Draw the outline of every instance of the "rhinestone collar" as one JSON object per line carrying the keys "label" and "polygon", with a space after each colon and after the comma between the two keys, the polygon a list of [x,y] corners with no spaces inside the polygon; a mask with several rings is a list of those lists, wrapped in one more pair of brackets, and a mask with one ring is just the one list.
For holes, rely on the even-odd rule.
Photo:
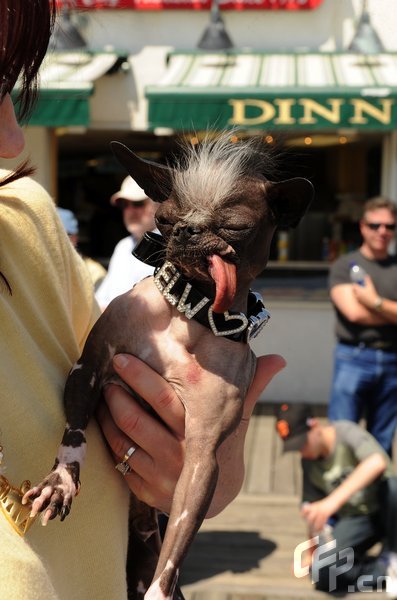
{"label": "rhinestone collar", "polygon": [[205,296],[193,285],[195,281],[186,279],[171,262],[165,260],[165,244],[162,236],[153,232],[146,232],[141,240],[131,252],[134,256],[145,263],[155,267],[154,281],[161,294],[189,320],[193,318],[211,330],[215,336],[221,336],[234,341],[248,342],[259,334],[270,318],[270,313],[264,306],[262,298],[257,292],[249,291],[247,303],[248,308],[247,315],[243,313],[234,313],[227,311],[221,314],[213,312],[211,299]]}
{"label": "rhinestone collar", "polygon": [[221,314],[213,312],[211,299],[205,296],[186,279],[182,275],[170,261],[165,261],[162,266],[156,269],[154,277],[154,283],[165,299],[189,320],[193,318],[211,330],[216,337],[221,336],[236,342],[247,342],[256,337],[270,318],[270,314],[264,307],[261,296],[254,292],[250,291],[248,297],[248,314],[241,313],[234,313],[227,311]]}
{"label": "rhinestone collar", "polygon": [[165,260],[165,244],[162,236],[153,232],[146,232],[141,240],[133,249],[132,254],[141,261],[155,267],[154,281],[161,294],[188,319],[193,318],[205,326],[211,329],[215,336],[222,336],[234,341],[246,342],[256,337],[270,319],[270,313],[264,306],[262,298],[257,292],[249,291],[247,302],[248,309],[247,316],[243,313],[232,313],[228,311],[222,314],[213,312],[211,299],[205,296],[197,288],[193,287],[194,281],[186,279],[171,262]]}

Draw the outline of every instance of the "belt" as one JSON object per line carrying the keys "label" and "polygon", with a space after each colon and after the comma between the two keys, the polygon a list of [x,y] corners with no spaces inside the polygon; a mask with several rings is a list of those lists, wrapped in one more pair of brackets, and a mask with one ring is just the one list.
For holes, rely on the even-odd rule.
{"label": "belt", "polygon": [[376,349],[382,350],[386,352],[397,352],[397,342],[385,341],[380,340],[368,341],[360,341],[360,342],[345,340],[340,339],[339,342],[346,345],[365,348]]}

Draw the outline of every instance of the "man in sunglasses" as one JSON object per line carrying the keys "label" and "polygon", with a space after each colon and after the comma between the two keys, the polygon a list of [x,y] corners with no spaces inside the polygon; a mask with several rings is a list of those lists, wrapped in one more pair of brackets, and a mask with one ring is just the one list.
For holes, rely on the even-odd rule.
{"label": "man in sunglasses", "polygon": [[129,175],[123,180],[120,190],[113,194],[110,199],[110,203],[122,211],[123,221],[129,235],[118,242],[110,260],[107,274],[96,293],[96,298],[102,310],[117,296],[131,289],[133,285],[145,277],[153,274],[153,267],[145,264],[132,256],[131,252],[146,231],[157,231],[155,226],[154,217],[157,206]]}
{"label": "man in sunglasses", "polygon": [[[334,358],[334,370],[328,415],[331,420],[347,419],[356,422],[365,417],[367,429],[391,457],[394,433],[397,425],[397,257],[389,254],[389,247],[395,235],[397,214],[397,205],[384,197],[376,197],[365,202],[362,219],[359,224],[362,242],[358,250],[340,257],[331,267],[329,280],[330,294],[336,313],[336,330],[337,342]],[[361,285],[350,281],[350,268],[355,264],[363,268],[366,274]]]}

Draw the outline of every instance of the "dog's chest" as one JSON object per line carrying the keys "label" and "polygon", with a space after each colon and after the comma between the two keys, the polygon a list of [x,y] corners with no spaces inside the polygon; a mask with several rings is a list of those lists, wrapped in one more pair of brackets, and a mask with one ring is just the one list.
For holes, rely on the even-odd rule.
{"label": "dog's chest", "polygon": [[119,302],[125,303],[124,311],[126,318],[123,323],[128,322],[128,332],[124,329],[124,348],[147,363],[172,384],[182,399],[200,394],[212,396],[219,393],[227,395],[234,394],[239,390],[244,394],[252,373],[252,354],[247,344],[232,342],[223,338],[214,336],[211,330],[193,320],[186,319],[161,296],[149,277],[138,285]]}

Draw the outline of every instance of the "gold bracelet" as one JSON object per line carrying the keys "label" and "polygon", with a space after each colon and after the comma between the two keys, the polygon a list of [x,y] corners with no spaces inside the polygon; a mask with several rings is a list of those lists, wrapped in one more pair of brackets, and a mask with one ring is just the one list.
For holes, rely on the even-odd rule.
{"label": "gold bracelet", "polygon": [[379,296],[376,297],[378,298],[376,298],[373,306],[374,310],[379,311],[379,312],[382,311],[383,305],[383,298]]}
{"label": "gold bracelet", "polygon": [[0,510],[17,533],[22,536],[27,532],[36,519],[30,517],[31,507],[32,503],[30,501],[25,505],[22,504],[22,499],[25,493],[30,489],[31,485],[27,480],[23,481],[19,488],[13,486],[1,473],[1,466],[3,459],[3,448],[0,444]]}
{"label": "gold bracelet", "polygon": [[32,518],[30,517],[31,507],[31,502],[25,505],[22,504],[22,498],[26,492],[30,489],[31,485],[29,481],[24,481],[19,488],[12,486],[6,478],[2,475],[0,475],[0,507],[3,514],[18,534],[22,536],[25,534],[32,525],[36,519],[36,517]]}

